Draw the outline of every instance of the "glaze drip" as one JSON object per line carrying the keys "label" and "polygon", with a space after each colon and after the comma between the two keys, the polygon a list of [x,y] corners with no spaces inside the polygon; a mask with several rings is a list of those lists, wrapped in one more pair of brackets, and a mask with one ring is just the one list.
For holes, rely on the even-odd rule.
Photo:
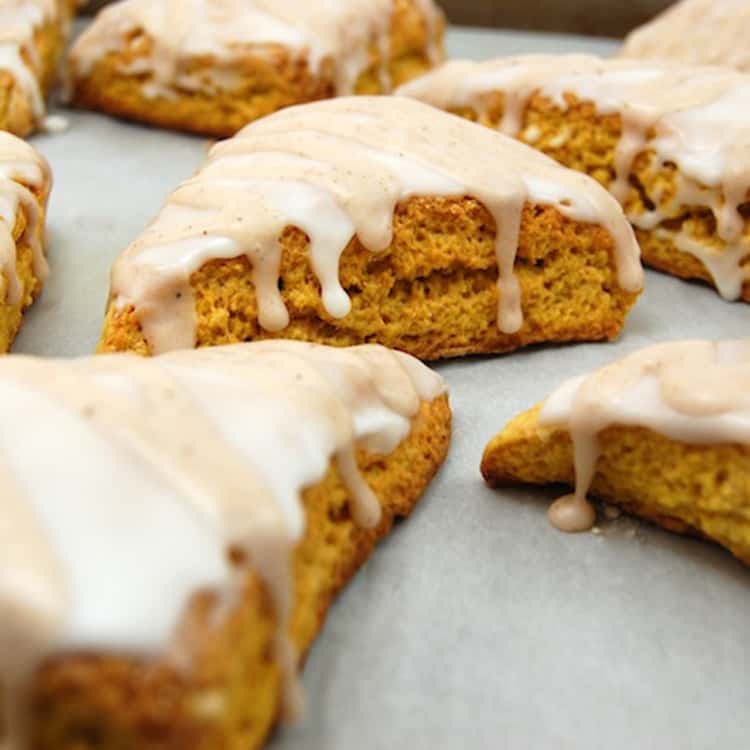
{"label": "glaze drip", "polygon": [[750,71],[750,53],[747,47],[747,37],[750,30],[750,5],[744,0],[683,0],[669,8],[650,22],[632,32],[627,38],[620,54],[624,57],[675,61],[682,63],[702,65],[720,65]]}
{"label": "glaze drip", "polygon": [[56,22],[67,24],[67,17],[58,4],[58,0],[0,0],[0,70],[8,71],[13,77],[18,87],[23,91],[31,106],[35,119],[40,121],[45,111],[44,98],[40,83],[43,71],[35,40],[36,34],[47,24]]}
{"label": "glaze drip", "polygon": [[[639,229],[654,230],[671,240],[677,248],[698,258],[711,274],[720,293],[728,300],[738,299],[750,277],[750,240],[739,208],[747,202],[750,185],[750,130],[745,113],[750,105],[750,78],[734,71],[717,68],[697,68],[624,60],[607,60],[585,55],[551,56],[541,55],[502,59],[481,63],[461,61],[449,63],[398,91],[445,109],[473,108],[481,121],[488,122],[489,94],[500,92],[505,96],[504,115],[498,127],[503,132],[533,144],[538,136],[531,127],[524,131],[524,115],[530,99],[537,93],[552,100],[562,111],[570,107],[569,94],[581,101],[594,103],[599,115],[620,114],[622,132],[615,156],[615,176],[608,188],[625,207],[629,219]],[[658,167],[675,164],[679,167],[674,194],[652,211],[642,212],[630,204],[632,171],[637,156],[645,152],[654,153]],[[658,226],[664,221],[681,216],[686,206],[709,207],[717,221],[718,244],[693,236],[688,229],[666,232]]]}
{"label": "glaze drip", "polygon": [[305,531],[301,492],[324,478],[333,461],[352,496],[352,517],[367,528],[380,522],[380,505],[356,468],[355,451],[360,448],[387,456],[409,433],[420,404],[444,393],[443,380],[409,356],[373,346],[337,350],[306,343],[269,341],[145,359],[130,355],[108,355],[67,362],[16,357],[0,360],[0,409],[5,416],[0,431],[0,516],[13,522],[0,527],[0,668],[9,750],[23,748],[22,698],[38,665],[48,656],[81,650],[170,658],[177,669],[190,669],[190,647],[179,640],[179,621],[192,595],[201,590],[216,591],[218,621],[240,596],[244,577],[229,559],[228,550],[238,550],[266,583],[279,618],[278,657],[287,675],[286,707],[292,714],[299,699],[296,656],[285,634],[293,602],[290,567],[292,550]]}
{"label": "glaze drip", "polygon": [[8,133],[0,132],[0,272],[6,280],[6,292],[3,300],[6,304],[18,305],[23,302],[24,291],[16,270],[16,241],[14,237],[14,230],[19,211],[23,209],[27,224],[19,241],[29,245],[33,252],[33,271],[39,281],[44,282],[48,275],[48,267],[42,247],[43,233],[42,224],[44,203],[50,187],[51,177],[47,163],[35,149],[22,140]]}
{"label": "glaze drip", "polygon": [[281,253],[279,238],[286,227],[298,227],[308,236],[310,264],[320,283],[324,309],[335,318],[347,316],[352,306],[337,274],[341,255],[355,235],[370,252],[383,252],[392,242],[394,210],[399,202],[417,196],[474,197],[486,206],[495,221],[500,295],[497,325],[506,333],[515,333],[522,325],[520,290],[514,272],[522,208],[527,202],[551,205],[572,220],[601,224],[613,238],[620,285],[632,292],[641,288],[642,275],[637,244],[618,204],[593,180],[563,168],[529,148],[476,125],[405,98],[354,97],[289,108],[250,125],[233,138],[212,148],[206,165],[174,193],[151,226],[118,258],[112,273],[113,300],[118,309],[133,307],[153,352],[195,346],[195,315],[190,276],[210,260],[247,256],[252,266],[261,327],[274,332],[283,330],[290,321],[278,288]]}
{"label": "glaze drip", "polygon": [[[352,94],[358,79],[371,65],[371,49],[379,52],[378,78],[385,92],[391,89],[389,71],[391,22],[395,0],[323,0],[303,4],[295,0],[168,0],[164,2],[149,0],[123,0],[106,7],[74,45],[71,59],[78,75],[86,77],[100,59],[113,52],[123,52],[128,46],[132,35],[143,32],[150,42],[138,48],[137,58],[121,67],[122,74],[151,76],[142,89],[145,96],[175,98],[179,90],[212,94],[220,90],[232,90],[242,82],[236,63],[247,56],[249,49],[255,55],[272,55],[280,45],[307,64],[317,74],[325,60],[333,63],[335,90],[338,95]],[[419,6],[428,28],[428,56],[436,61],[440,59],[439,34],[440,12],[431,0],[420,0]],[[193,59],[210,57],[214,64],[197,72],[184,63]]]}
{"label": "glaze drip", "polygon": [[717,342],[701,341],[673,342],[647,348],[600,369],[592,374],[567,381],[545,402],[539,417],[539,425],[567,430],[573,439],[575,456],[576,486],[574,495],[557,501],[550,513],[550,520],[564,531],[582,530],[593,525],[596,516],[586,499],[593,482],[600,453],[598,437],[602,431],[615,426],[643,427],[682,443],[705,445],[728,443],[750,444],[750,340]]}

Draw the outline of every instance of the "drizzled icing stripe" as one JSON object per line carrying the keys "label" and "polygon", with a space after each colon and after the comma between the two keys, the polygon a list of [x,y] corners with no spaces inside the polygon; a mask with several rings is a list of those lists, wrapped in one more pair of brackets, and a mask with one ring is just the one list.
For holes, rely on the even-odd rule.
{"label": "drizzled icing stripe", "polygon": [[[240,84],[241,76],[236,70],[236,63],[249,53],[261,55],[275,46],[282,46],[318,73],[324,60],[333,62],[335,91],[339,95],[351,94],[359,77],[370,65],[371,44],[378,50],[380,63],[377,73],[384,91],[392,89],[389,73],[391,22],[395,0],[320,0],[308,3],[290,0],[124,0],[106,7],[77,41],[71,53],[71,61],[78,76],[87,77],[106,54],[125,51],[133,34],[142,31],[150,41],[138,53],[136,59],[123,65],[120,71],[125,75],[150,75],[142,90],[145,96],[175,98],[177,89],[213,93],[218,90],[231,90]],[[432,0],[419,0],[418,5],[427,26],[428,57],[436,62],[440,60],[439,31],[441,14]],[[186,69],[183,63],[187,60],[209,56],[214,63],[198,71]]]}
{"label": "drizzled icing stripe", "polygon": [[[620,114],[623,132],[615,154],[615,178],[609,189],[627,208],[632,170],[637,156],[646,151],[653,152],[661,165],[673,163],[679,167],[675,194],[669,202],[645,213],[628,210],[628,219],[639,229],[656,231],[671,240],[677,248],[698,258],[711,274],[721,295],[730,300],[740,298],[744,284],[750,280],[750,242],[739,207],[747,202],[750,185],[750,126],[746,114],[750,107],[750,77],[726,69],[684,67],[624,60],[606,60],[586,55],[550,56],[542,55],[500,59],[482,63],[455,61],[401,88],[398,93],[414,97],[445,109],[471,107],[485,120],[488,94],[501,91],[505,97],[504,115],[498,129],[533,145],[538,136],[532,128],[523,130],[524,113],[531,97],[538,93],[551,99],[563,111],[570,106],[565,94],[573,94],[580,100],[595,103],[599,115]],[[711,209],[723,247],[714,247],[694,238],[684,229],[677,233],[663,231],[658,224],[678,215],[687,204]]]}
{"label": "drizzled icing stripe", "polygon": [[18,709],[37,667],[47,656],[85,650],[171,658],[176,668],[190,668],[190,654],[180,645],[177,625],[193,593],[208,589],[218,594],[217,613],[228,611],[242,589],[242,578],[228,558],[228,550],[241,550],[266,582],[279,618],[277,655],[287,674],[287,709],[294,710],[296,658],[285,634],[293,604],[290,567],[293,548],[305,531],[301,492],[323,480],[333,460],[352,498],[353,518],[365,528],[379,523],[381,506],[360,474],[354,456],[358,448],[387,456],[406,438],[422,402],[432,401],[445,391],[443,380],[411,357],[376,346],[336,349],[306,343],[268,341],[143,359],[130,355],[109,355],[68,362],[15,357],[0,361],[0,513],[13,524],[0,524],[0,676],[4,689],[5,726],[12,732],[5,750],[23,750],[23,726]]}
{"label": "drizzled icing stripe", "polygon": [[42,63],[35,42],[35,35],[44,25],[54,22],[67,23],[67,16],[61,11],[57,0],[1,0],[0,5],[0,69],[10,72],[17,84],[30,102],[35,119],[40,120],[45,113],[44,97],[41,89]]}
{"label": "drizzled icing stripe", "polygon": [[546,401],[539,417],[539,424],[564,429],[574,438],[576,485],[575,494],[559,499],[550,510],[550,520],[565,531],[578,531],[590,528],[596,516],[587,499],[595,474],[600,453],[598,435],[611,426],[644,427],[679,442],[698,445],[729,444],[750,445],[750,339],[721,342],[697,341],[667,343],[644,349],[588,375],[568,380]]}
{"label": "drizzled icing stripe", "polygon": [[23,300],[24,291],[16,269],[17,248],[13,233],[19,211],[23,208],[26,218],[26,227],[18,242],[30,245],[33,253],[33,273],[43,283],[48,275],[48,267],[42,245],[42,226],[44,203],[50,187],[51,177],[48,165],[41,155],[31,146],[22,140],[8,133],[0,132],[0,271],[7,280],[7,294],[3,302],[12,305],[19,305]]}
{"label": "drizzled icing stripe", "polygon": [[682,0],[669,8],[650,22],[632,32],[627,38],[620,53],[623,57],[674,61],[682,63],[704,65],[722,65],[750,72],[750,52],[746,41],[750,32],[750,4],[745,0]]}
{"label": "drizzled icing stripe", "polygon": [[280,236],[287,226],[296,226],[308,235],[311,266],[320,283],[324,307],[331,316],[339,319],[349,314],[351,303],[339,280],[338,270],[341,254],[355,235],[372,253],[386,250],[393,239],[393,215],[397,203],[415,196],[472,196],[485,205],[496,221],[500,293],[498,323],[503,332],[514,333],[522,327],[521,296],[514,269],[522,209],[526,202],[551,205],[571,219],[603,225],[614,240],[619,281],[623,288],[636,292],[643,282],[638,249],[632,230],[615,200],[592,179],[569,170],[513,140],[408,98],[355,97],[337,99],[284,110],[249,126],[233,138],[214,147],[204,168],[175,192],[150,227],[118,258],[112,273],[113,302],[119,310],[132,306],[153,352],[195,346],[195,312],[189,277],[209,260],[247,256],[251,262],[261,326],[270,332],[282,331],[290,321],[278,288],[281,257]]}

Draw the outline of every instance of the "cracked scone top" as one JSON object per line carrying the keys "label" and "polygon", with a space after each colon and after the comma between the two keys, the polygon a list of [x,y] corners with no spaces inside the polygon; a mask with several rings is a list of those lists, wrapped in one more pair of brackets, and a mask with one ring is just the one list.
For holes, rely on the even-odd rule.
{"label": "cracked scone top", "polygon": [[627,38],[620,54],[624,57],[668,60],[692,64],[726,65],[750,72],[750,52],[747,46],[747,39],[750,32],[750,4],[745,0],[683,0],[669,8],[650,22],[633,31]]}
{"label": "cracked scone top", "polygon": [[[306,528],[300,493],[324,478],[333,460],[352,499],[353,520],[368,529],[378,524],[381,507],[357,469],[355,449],[388,456],[406,438],[422,402],[434,400],[445,391],[442,379],[411,357],[377,346],[337,349],[298,342],[268,341],[143,359],[132,355],[100,356],[67,362],[16,357],[0,361],[0,475],[2,479],[0,541],[0,677],[4,689],[5,725],[17,750],[23,712],[17,705],[35,669],[46,656],[78,649],[143,655],[168,653],[178,666],[190,657],[175,639],[175,629],[191,595],[206,588],[217,592],[222,613],[240,595],[242,582],[228,560],[228,550],[239,550],[266,582],[279,618],[278,657],[289,681],[296,675],[295,657],[285,635],[292,594],[290,578],[291,551]],[[20,424],[33,425],[33,439],[19,439]]]}
{"label": "cracked scone top", "polygon": [[247,256],[252,266],[261,327],[279,333],[290,323],[278,286],[281,257],[280,235],[289,225],[300,229],[308,236],[310,264],[321,286],[322,305],[334,319],[347,316],[352,305],[339,279],[339,260],[353,236],[372,252],[386,251],[393,239],[393,212],[399,202],[415,196],[473,197],[485,206],[495,220],[500,293],[498,323],[502,332],[517,332],[523,323],[520,289],[514,271],[522,212],[526,202],[552,206],[567,218],[602,226],[613,239],[619,285],[630,292],[639,290],[643,281],[638,249],[631,228],[616,201],[592,179],[566,169],[518,142],[408,98],[359,97],[336,99],[284,110],[249,126],[233,138],[212,148],[207,165],[175,191],[150,227],[118,258],[112,273],[112,302],[116,309],[132,307],[153,352],[195,346],[195,315],[190,276],[210,260]]}
{"label": "cracked scone top", "polygon": [[576,494],[559,499],[549,511],[552,522],[564,530],[574,531],[590,528],[596,517],[586,498],[594,478],[599,454],[598,435],[608,427],[619,426],[646,428],[677,442],[702,445],[731,444],[750,445],[750,340],[717,342],[703,341],[671,342],[646,348],[587,375],[569,380],[557,389],[546,401],[539,416],[539,425],[564,429],[571,434],[574,445],[576,480]]}
{"label": "cracked scone top", "polygon": [[[394,0],[321,0],[305,3],[289,0],[123,0],[106,8],[76,42],[70,57],[78,75],[86,76],[107,53],[125,50],[132,33],[142,30],[150,41],[149,49],[134,62],[125,65],[120,72],[135,75],[150,74],[151,78],[144,88],[145,96],[172,96],[175,87],[190,91],[212,92],[221,89],[231,90],[241,79],[239,73],[232,71],[230,63],[237,60],[252,46],[254,53],[263,54],[263,47],[281,46],[307,62],[311,70],[318,71],[324,59],[333,61],[335,92],[340,95],[352,94],[358,76],[370,66],[369,51],[373,40],[381,54],[378,75],[385,91],[389,89],[388,68],[391,18]],[[440,57],[438,35],[434,32],[440,24],[440,14],[432,0],[419,0],[418,4],[429,28],[429,56],[436,62]],[[184,59],[207,57],[227,66],[218,69],[184,70],[180,64]]]}
{"label": "cracked scone top", "polygon": [[0,132],[0,271],[6,282],[0,281],[0,288],[4,287],[4,292],[0,297],[0,302],[16,305],[22,303],[23,289],[16,270],[17,251],[14,230],[19,210],[23,208],[26,219],[26,227],[20,241],[32,247],[34,276],[42,283],[49,272],[42,245],[42,230],[41,226],[43,206],[33,191],[45,197],[49,191],[51,179],[49,168],[43,157],[28,143],[8,133]]}
{"label": "cracked scone top", "polygon": [[681,205],[707,205],[715,219],[719,238],[726,244],[720,253],[713,245],[704,243],[682,230],[673,238],[677,248],[698,258],[708,270],[722,296],[729,300],[741,298],[744,284],[750,281],[750,245],[740,207],[747,202],[750,185],[750,126],[746,114],[750,106],[750,76],[719,68],[696,68],[627,60],[608,60],[586,55],[533,55],[482,62],[454,61],[401,88],[398,92],[446,109],[472,107],[482,116],[489,92],[504,93],[504,115],[498,127],[503,132],[534,144],[533,125],[523,131],[523,115],[532,96],[540,93],[565,111],[568,107],[567,94],[574,94],[579,101],[595,103],[599,115],[620,114],[623,128],[615,155],[615,178],[608,189],[625,204],[631,188],[630,180],[638,154],[652,150],[661,164],[675,163],[679,169],[676,188],[664,204],[642,213],[628,210],[628,217],[638,229],[659,231],[659,223],[674,216]]}
{"label": "cracked scone top", "polygon": [[44,25],[56,22],[67,24],[68,18],[62,7],[62,0],[0,0],[0,70],[9,72],[30,103],[35,119],[39,120],[44,115],[45,109],[41,80],[43,73],[43,63],[35,43],[35,36]]}

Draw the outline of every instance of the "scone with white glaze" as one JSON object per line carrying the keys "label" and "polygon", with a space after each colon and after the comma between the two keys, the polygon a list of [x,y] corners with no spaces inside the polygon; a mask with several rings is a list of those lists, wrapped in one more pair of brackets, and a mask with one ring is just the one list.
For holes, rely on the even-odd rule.
{"label": "scone with white glaze", "polygon": [[407,98],[351,97],[290,108],[255,123],[212,149],[206,166],[171,195],[155,221],[119,257],[112,272],[110,301],[101,341],[101,351],[135,351],[143,354],[271,337],[295,338],[339,345],[376,342],[429,359],[476,353],[506,352],[533,343],[616,338],[643,284],[638,247],[630,226],[616,201],[594,180],[564,168],[514,140]]}
{"label": "scone with white glaze", "polygon": [[57,67],[63,53],[75,4],[74,0],[0,0],[0,130],[8,131],[21,136],[27,135],[39,125],[45,114],[45,96],[57,74]]}
{"label": "scone with white glaze", "polygon": [[550,509],[550,521],[565,531],[584,531],[594,523],[596,514],[586,498],[589,493],[675,532],[701,535],[719,543],[745,562],[750,564],[750,340],[717,342],[701,341],[673,342],[644,349],[588,375],[567,381],[541,405],[515,418],[487,445],[480,470],[493,487],[504,483],[561,484],[576,485],[574,494],[559,499]]}
{"label": "scone with white glaze", "polygon": [[714,285],[725,299],[750,301],[750,125],[745,114],[750,106],[750,77],[734,71],[626,60],[606,60],[585,55],[542,55],[500,59],[482,63],[455,61],[400,89],[401,94],[412,96],[514,136],[564,164],[594,177],[618,197],[635,228],[646,264],[683,278],[703,280]]}
{"label": "scone with white glaze", "polygon": [[318,3],[289,0],[120,0],[105,7],[75,44],[70,56],[70,81],[73,100],[77,105],[160,126],[219,136],[231,136],[248,123],[284,107],[338,95],[386,93],[442,61],[444,18],[432,0],[327,0]]}
{"label": "scone with white glaze", "polygon": [[51,186],[51,173],[47,162],[32,146],[10,133],[0,132],[0,352],[8,352],[21,326],[24,311],[29,307],[40,292],[48,274],[48,268],[45,256],[45,217],[46,205]]}
{"label": "scone with white glaze", "polygon": [[747,39],[750,32],[750,5],[744,0],[679,0],[652,20],[630,33],[627,37],[620,53],[622,57],[676,62],[695,65],[714,65],[731,67],[750,72],[750,54],[748,50]]}
{"label": "scone with white glaze", "polygon": [[409,514],[445,457],[450,434],[450,412],[443,380],[411,357],[375,346],[344,350],[297,342],[271,341],[149,358],[118,354],[70,361],[9,357],[0,361],[0,602],[0,669],[5,747],[21,750],[202,750],[259,748],[280,715],[293,720],[301,697],[297,677],[300,661],[320,629],[332,599],[390,529],[395,518]]}

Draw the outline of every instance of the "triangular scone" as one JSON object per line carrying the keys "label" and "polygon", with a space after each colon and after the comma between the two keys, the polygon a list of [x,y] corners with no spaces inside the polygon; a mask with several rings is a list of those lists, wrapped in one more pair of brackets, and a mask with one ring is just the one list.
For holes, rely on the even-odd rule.
{"label": "triangular scone", "polygon": [[48,273],[44,250],[44,227],[46,204],[51,186],[51,173],[45,160],[32,146],[11,134],[0,131],[0,352],[8,352],[20,327],[24,310],[29,307],[40,292]]}
{"label": "triangular scone", "polygon": [[620,53],[623,57],[676,62],[689,64],[727,66],[750,72],[750,54],[746,42],[750,32],[750,4],[745,0],[680,0],[669,7],[651,21],[636,29],[627,37]]}
{"label": "triangular scone", "polygon": [[352,97],[286,109],[257,122],[212,149],[207,164],[171,196],[154,222],[116,261],[111,278],[111,297],[101,342],[101,351],[133,350],[143,354],[268,337],[296,338],[341,345],[374,341],[427,359],[511,350],[533,343],[616,338],[642,286],[642,269],[633,232],[616,201],[594,180],[562,167],[516,141],[408,98]]}
{"label": "triangular scone", "polygon": [[480,62],[453,61],[401,88],[399,92],[461,115],[523,141],[565,165],[594,177],[616,196],[636,230],[644,263],[682,278],[703,280],[713,284],[725,299],[750,301],[750,125],[745,114],[750,108],[750,76],[729,69],[698,68],[635,60],[607,60],[587,55],[531,55]]}
{"label": "triangular scone", "polygon": [[545,403],[515,418],[487,445],[480,469],[489,484],[518,483],[576,485],[576,460],[579,478],[576,494],[561,499],[551,508],[552,520],[568,530],[584,530],[572,523],[586,515],[586,490],[638,516],[655,522],[672,531],[706,536],[724,546],[745,562],[750,564],[750,341],[718,343],[702,342],[673,343],[644,350],[592,374],[563,384]]}
{"label": "triangular scone", "polygon": [[57,68],[67,41],[70,24],[76,5],[75,0],[1,0],[0,5],[0,129],[24,136],[28,134],[39,124],[45,113],[45,95],[57,75]]}
{"label": "triangular scone", "polygon": [[321,628],[332,598],[367,558],[398,516],[408,516],[445,457],[450,436],[450,412],[443,379],[409,356],[374,346],[337,350],[301,342],[272,341],[150,358],[119,354],[65,362],[9,356],[0,361],[0,675],[7,747],[58,750],[117,748],[192,750],[259,747],[282,712],[292,718],[299,700],[298,661]]}
{"label": "triangular scone", "polygon": [[322,2],[290,0],[123,0],[109,4],[76,41],[69,58],[73,101],[81,106],[160,126],[220,136],[231,136],[246,124],[286,106],[343,95],[389,93],[396,86],[425,72],[443,59],[444,17],[433,0],[339,0]]}

